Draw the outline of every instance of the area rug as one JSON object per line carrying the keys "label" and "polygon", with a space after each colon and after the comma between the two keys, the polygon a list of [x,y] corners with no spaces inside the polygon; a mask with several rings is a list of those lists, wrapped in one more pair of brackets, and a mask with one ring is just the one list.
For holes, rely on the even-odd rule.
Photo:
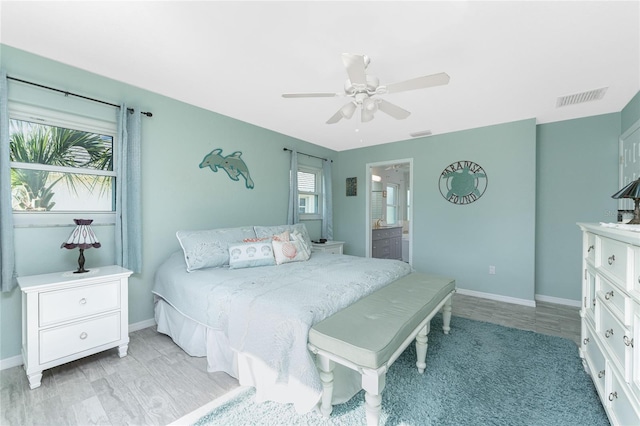
{"label": "area rug", "polygon": [[[419,374],[415,366],[415,345],[410,345],[389,370],[382,400],[381,424],[395,425],[609,425],[591,380],[583,369],[576,344],[569,340],[457,317],[452,318],[450,335],[443,335],[441,315],[437,315],[432,321],[427,358],[427,368],[424,374]],[[334,406],[332,416],[327,420],[315,412],[298,415],[292,405],[269,402],[256,404],[252,388],[244,388],[196,421],[195,425],[358,425],[365,423],[364,392],[359,393],[346,403]]]}

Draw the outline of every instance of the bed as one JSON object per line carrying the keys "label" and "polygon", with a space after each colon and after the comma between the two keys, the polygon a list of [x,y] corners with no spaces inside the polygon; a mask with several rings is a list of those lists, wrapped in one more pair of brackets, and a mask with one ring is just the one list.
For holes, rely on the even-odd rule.
{"label": "bed", "polygon": [[[173,253],[157,270],[154,283],[155,317],[159,332],[167,334],[190,356],[207,356],[208,371],[223,371],[238,379],[241,385],[256,387],[256,401],[271,400],[284,403],[292,403],[300,414],[312,410],[320,399],[322,387],[313,356],[307,348],[308,331],[313,325],[382,287],[411,272],[411,266],[401,261],[309,252],[308,258],[262,265],[261,261],[253,261],[234,268],[233,250],[244,249],[255,243],[272,244],[277,257],[276,243],[272,236],[282,237],[284,230],[292,238],[284,244],[290,246],[295,242],[299,253],[311,247],[304,225],[230,228],[223,230],[197,231],[189,235],[177,233],[183,250]],[[359,375],[345,368],[336,372],[334,403],[345,402],[360,389]],[[211,267],[211,252],[215,258]]]}

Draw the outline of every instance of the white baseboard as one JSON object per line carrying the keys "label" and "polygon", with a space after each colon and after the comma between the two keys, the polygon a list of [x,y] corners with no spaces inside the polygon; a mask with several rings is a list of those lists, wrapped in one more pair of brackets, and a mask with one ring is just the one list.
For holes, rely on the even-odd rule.
{"label": "white baseboard", "polygon": [[[22,365],[23,363],[22,356],[20,355],[15,356],[3,359],[0,359],[0,370],[2,370]],[[153,318],[146,320],[128,325],[129,333],[157,325]]]}
{"label": "white baseboard", "polygon": [[493,300],[532,307],[536,307],[535,300],[529,300],[494,294],[459,288],[457,288],[456,291],[461,294],[476,297]]}
{"label": "white baseboard", "polygon": [[542,302],[546,302],[556,304],[569,306],[581,308],[581,304],[580,300],[576,300],[559,298],[548,296],[536,294],[535,299]]}

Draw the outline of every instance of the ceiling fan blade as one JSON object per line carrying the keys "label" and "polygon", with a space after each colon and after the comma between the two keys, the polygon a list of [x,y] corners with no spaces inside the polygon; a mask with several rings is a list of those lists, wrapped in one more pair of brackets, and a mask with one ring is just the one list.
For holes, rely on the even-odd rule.
{"label": "ceiling fan blade", "polygon": [[362,85],[366,86],[367,82],[366,80],[365,63],[365,59],[363,55],[357,55],[353,54],[343,53],[342,56],[343,62],[350,80],[353,85]]}
{"label": "ceiling fan blade", "polygon": [[354,102],[349,102],[342,107],[340,111],[345,119],[351,119],[358,105]]}
{"label": "ceiling fan blade", "polygon": [[361,121],[364,122],[368,122],[374,119],[374,112],[366,109],[364,108],[362,108],[361,115]]}
{"label": "ceiling fan blade", "polygon": [[334,124],[340,121],[343,117],[342,111],[340,110],[339,110],[325,122],[327,123],[325,124]]}
{"label": "ceiling fan blade", "polygon": [[450,79],[449,75],[443,72],[426,76],[419,77],[412,79],[387,85],[386,88],[385,93],[392,93],[413,90],[448,84]]}
{"label": "ceiling fan blade", "polygon": [[332,97],[341,96],[341,94],[335,93],[286,93],[281,95],[284,98],[297,98],[318,97]]}
{"label": "ceiling fan blade", "polygon": [[378,109],[391,116],[397,119],[406,119],[412,113],[387,101],[383,99],[377,99],[378,105]]}

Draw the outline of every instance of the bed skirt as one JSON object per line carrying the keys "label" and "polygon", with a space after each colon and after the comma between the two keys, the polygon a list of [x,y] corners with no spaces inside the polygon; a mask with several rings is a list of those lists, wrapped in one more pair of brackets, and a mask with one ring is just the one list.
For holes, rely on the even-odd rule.
{"label": "bed skirt", "polygon": [[[230,348],[226,334],[222,331],[212,329],[185,316],[163,299],[155,295],[155,320],[157,324],[157,331],[167,335],[190,356],[207,357],[207,372],[215,372],[222,371],[237,379],[242,386],[253,386],[256,390],[256,402],[271,401],[283,403],[293,403],[299,413],[303,413],[313,408],[303,408],[297,401],[307,401],[315,391],[304,386],[294,381],[287,383],[274,383],[274,372],[268,368],[258,359],[247,354],[235,351]],[[338,404],[348,401],[361,389],[361,376],[357,372],[337,364],[334,371],[334,390],[332,404]],[[318,393],[317,402],[321,398]]]}

